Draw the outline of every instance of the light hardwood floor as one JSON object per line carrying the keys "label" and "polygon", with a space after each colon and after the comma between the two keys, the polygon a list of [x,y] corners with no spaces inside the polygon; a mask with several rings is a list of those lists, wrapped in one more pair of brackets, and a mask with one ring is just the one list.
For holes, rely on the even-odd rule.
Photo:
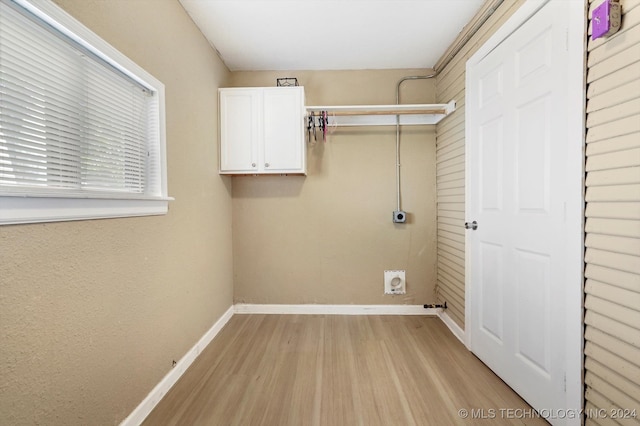
{"label": "light hardwood floor", "polygon": [[[271,315],[235,315],[146,419],[144,425],[200,425],[335,426],[474,425],[547,424],[543,419],[531,418],[532,411],[528,405],[464,347],[437,317],[406,316]],[[465,419],[458,414],[461,409],[469,410],[469,417]]]}

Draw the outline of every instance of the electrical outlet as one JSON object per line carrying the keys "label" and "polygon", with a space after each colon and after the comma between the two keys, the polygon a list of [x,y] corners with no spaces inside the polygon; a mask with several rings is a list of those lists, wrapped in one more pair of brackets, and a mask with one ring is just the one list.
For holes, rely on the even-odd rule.
{"label": "electrical outlet", "polygon": [[406,216],[407,216],[406,212],[399,210],[393,212],[393,222],[396,223],[405,223],[406,221]]}
{"label": "electrical outlet", "polygon": [[620,29],[621,23],[621,8],[619,0],[606,0],[592,11],[592,41],[604,36],[609,36],[615,33]]}

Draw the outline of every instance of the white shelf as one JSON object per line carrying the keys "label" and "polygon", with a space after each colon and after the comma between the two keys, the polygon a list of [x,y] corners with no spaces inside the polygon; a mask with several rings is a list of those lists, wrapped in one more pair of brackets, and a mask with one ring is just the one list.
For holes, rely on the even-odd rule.
{"label": "white shelf", "polygon": [[436,124],[456,109],[456,102],[452,101],[447,104],[411,104],[389,105],[311,106],[306,106],[307,114],[313,113],[317,116],[325,110],[328,115],[329,126],[373,126],[396,125],[398,119],[400,125],[415,125]]}

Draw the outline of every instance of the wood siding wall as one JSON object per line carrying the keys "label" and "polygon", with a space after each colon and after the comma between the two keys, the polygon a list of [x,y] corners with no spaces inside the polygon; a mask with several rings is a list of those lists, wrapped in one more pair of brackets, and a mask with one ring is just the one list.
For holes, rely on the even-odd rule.
{"label": "wood siding wall", "polygon": [[[587,413],[597,413],[601,409],[636,409],[638,418],[628,424],[640,424],[640,0],[622,0],[623,18],[621,30],[613,36],[588,42],[587,71],[586,203],[585,300],[585,396]],[[603,420],[587,415],[586,425],[603,424]],[[589,18],[593,9],[601,4],[602,0],[594,0],[589,3]]]}
{"label": "wood siding wall", "polygon": [[444,69],[440,70],[436,82],[436,95],[438,104],[456,100],[458,109],[436,126],[436,139],[437,235],[437,283],[436,292],[439,303],[446,301],[448,306],[447,312],[460,327],[464,328],[465,296],[465,231],[464,227],[465,197],[465,65],[468,58],[523,4],[523,0],[517,1],[508,0],[503,3]]}

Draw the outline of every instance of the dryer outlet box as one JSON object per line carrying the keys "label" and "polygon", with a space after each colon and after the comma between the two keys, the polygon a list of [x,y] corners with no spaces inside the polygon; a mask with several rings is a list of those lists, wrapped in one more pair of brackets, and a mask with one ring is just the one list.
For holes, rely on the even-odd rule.
{"label": "dryer outlet box", "polygon": [[406,289],[405,270],[384,270],[384,294],[406,294]]}

